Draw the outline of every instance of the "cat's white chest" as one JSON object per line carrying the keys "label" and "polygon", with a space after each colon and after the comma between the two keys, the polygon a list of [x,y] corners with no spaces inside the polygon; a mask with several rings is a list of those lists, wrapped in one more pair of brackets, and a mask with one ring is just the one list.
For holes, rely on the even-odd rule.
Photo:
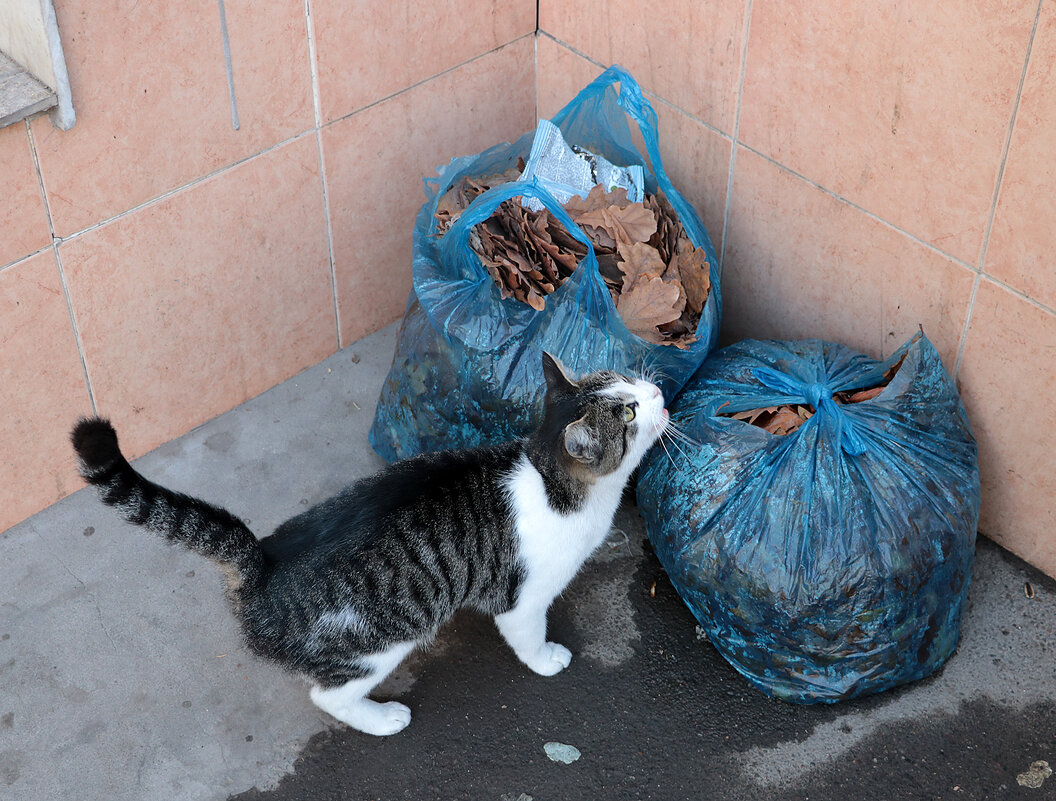
{"label": "cat's white chest", "polygon": [[538,596],[540,601],[547,604],[562,591],[591,553],[603,542],[609,531],[622,494],[626,476],[607,476],[592,487],[586,503],[579,511],[564,515],[550,507],[541,475],[524,456],[518,464],[507,480],[507,486],[513,508],[519,555],[527,571],[522,593]]}

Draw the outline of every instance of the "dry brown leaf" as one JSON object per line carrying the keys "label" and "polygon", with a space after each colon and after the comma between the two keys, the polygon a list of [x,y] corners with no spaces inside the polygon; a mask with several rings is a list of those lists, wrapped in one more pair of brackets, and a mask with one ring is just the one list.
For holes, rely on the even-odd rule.
{"label": "dry brown leaf", "polygon": [[902,355],[885,373],[883,377],[883,381],[885,385],[891,381],[903,364],[908,353],[908,349]]}
{"label": "dry brown leaf", "polygon": [[[694,334],[709,289],[706,257],[692,247],[677,216],[662,193],[646,196],[643,203],[631,203],[621,188],[608,193],[599,184],[584,198],[574,197],[565,208],[591,240],[602,277],[624,322],[633,333],[651,342],[686,348],[697,340]],[[544,310],[546,297],[572,275],[587,252],[587,246],[570,235],[545,209],[534,211],[524,208],[517,197],[500,204],[489,218],[472,229],[468,241],[504,296]],[[436,230],[441,236],[476,197],[492,186],[519,177],[512,169],[497,176],[467,177],[448,190],[438,203]]]}
{"label": "dry brown leaf", "polygon": [[531,306],[538,311],[542,311],[545,306],[545,298],[536,292],[535,289],[530,287],[527,293],[526,302]]}
{"label": "dry brown leaf", "polygon": [[699,317],[706,303],[710,288],[710,279],[709,266],[705,249],[692,247],[687,238],[684,243],[688,246],[688,250],[680,248],[677,254],[677,262],[681,283],[686,292],[687,298],[687,305],[691,313]]}
{"label": "dry brown leaf", "polygon": [[740,412],[722,414],[721,416],[733,418],[761,428],[774,435],[786,435],[795,431],[815,413],[813,409],[808,406],[799,405],[795,406],[786,405],[748,409]]}
{"label": "dry brown leaf", "polygon": [[621,260],[617,265],[622,274],[622,291],[625,292],[634,287],[640,279],[646,276],[661,277],[665,272],[665,266],[655,248],[643,242],[637,242],[631,245],[620,244],[618,251]]}
{"label": "dry brown leaf", "polygon": [[638,242],[645,242],[656,232],[657,222],[655,214],[650,210],[639,204],[633,204],[621,209],[613,206],[609,211],[617,220],[626,237],[623,241],[627,244],[632,244]]}
{"label": "dry brown leaf", "polygon": [[791,408],[787,406],[781,406],[762,427],[771,434],[782,435],[786,435],[794,431],[800,427],[805,420]]}
{"label": "dry brown leaf", "polygon": [[841,398],[842,402],[849,404],[858,403],[872,399],[879,395],[885,387],[885,384],[867,389],[856,391],[852,393],[840,393],[845,397]]}
{"label": "dry brown leaf", "polygon": [[582,214],[574,220],[584,231],[594,244],[596,248],[602,248],[614,251],[617,241],[616,224],[607,208],[596,209]]}
{"label": "dry brown leaf", "polygon": [[574,196],[563,206],[575,222],[579,214],[612,206],[625,207],[630,204],[626,189],[617,187],[612,192],[607,192],[602,184],[598,184],[591,188],[586,198]]}
{"label": "dry brown leaf", "polygon": [[763,407],[765,408],[752,409],[725,415],[734,419],[743,421],[753,425],[757,419],[764,414],[771,415],[776,412],[778,407]]}
{"label": "dry brown leaf", "polygon": [[656,218],[652,211],[639,204],[632,204],[626,207],[611,206],[586,212],[573,219],[577,225],[591,229],[591,233],[597,236],[601,245],[608,248],[616,247],[617,243],[631,244],[637,242],[646,242],[656,230]]}
{"label": "dry brown leaf", "polygon": [[619,296],[617,308],[625,324],[630,331],[653,341],[660,336],[655,327],[679,319],[683,309],[679,306],[680,294],[677,287],[666,283],[659,277],[645,276],[632,288]]}

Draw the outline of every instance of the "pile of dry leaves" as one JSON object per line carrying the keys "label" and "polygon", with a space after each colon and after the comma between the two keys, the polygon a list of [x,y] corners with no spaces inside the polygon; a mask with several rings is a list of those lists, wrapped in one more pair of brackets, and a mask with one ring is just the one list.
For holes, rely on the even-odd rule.
{"label": "pile of dry leaves", "polygon": [[[816,412],[813,406],[796,404],[767,407],[720,415],[745,422],[762,428],[772,434],[786,435],[795,431]],[[856,390],[841,391],[833,394],[833,400],[841,404],[852,404],[870,400],[878,396],[889,383],[905,360],[904,355],[886,371],[880,383],[872,387]]]}
{"label": "pile of dry leaves", "polygon": [[[695,340],[694,332],[710,291],[709,266],[704,249],[693,246],[664,194],[646,195],[643,203],[630,202],[624,189],[607,192],[598,184],[585,198],[575,197],[565,205],[566,212],[592,241],[602,277],[628,330],[650,342],[686,348]],[[571,236],[546,209],[534,211],[521,205],[519,197],[503,202],[488,219],[473,228],[469,243],[498,285],[504,298],[511,297],[542,311],[546,295],[556,290],[573,272],[587,251],[586,246]],[[436,210],[437,234],[443,235],[475,197],[490,188],[517,178],[521,170],[513,169],[499,175],[463,179],[443,195]]]}

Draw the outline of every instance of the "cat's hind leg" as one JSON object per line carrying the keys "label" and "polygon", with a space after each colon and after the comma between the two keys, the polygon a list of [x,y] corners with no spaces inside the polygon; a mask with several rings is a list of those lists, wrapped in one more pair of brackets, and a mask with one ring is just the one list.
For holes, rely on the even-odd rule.
{"label": "cat's hind leg", "polygon": [[398,644],[382,652],[363,657],[361,661],[363,668],[369,671],[368,675],[353,679],[335,687],[314,686],[310,692],[310,698],[319,708],[351,727],[369,734],[382,736],[398,733],[410,723],[411,711],[405,704],[393,701],[382,703],[365,697],[414,649],[416,642]]}

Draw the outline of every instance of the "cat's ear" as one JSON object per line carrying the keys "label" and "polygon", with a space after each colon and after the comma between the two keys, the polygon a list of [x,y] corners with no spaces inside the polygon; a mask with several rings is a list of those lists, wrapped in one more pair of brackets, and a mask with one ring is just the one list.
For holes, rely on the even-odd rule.
{"label": "cat's ear", "polygon": [[548,391],[565,390],[570,390],[575,388],[575,382],[569,377],[565,368],[557,358],[544,351],[542,354],[542,364],[544,377],[546,382]]}
{"label": "cat's ear", "polygon": [[564,433],[564,443],[566,451],[573,459],[589,466],[597,464],[602,454],[602,448],[589,426],[581,419],[566,426]]}

